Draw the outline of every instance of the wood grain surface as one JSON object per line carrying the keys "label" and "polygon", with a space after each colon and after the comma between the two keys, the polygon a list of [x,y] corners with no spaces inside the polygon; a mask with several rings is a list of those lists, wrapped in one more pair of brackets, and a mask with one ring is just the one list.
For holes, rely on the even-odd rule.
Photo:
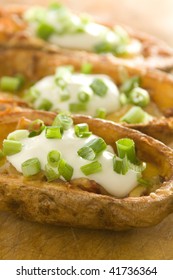
{"label": "wood grain surface", "polygon": [[[0,213],[0,260],[16,259],[29,260],[39,259],[38,260],[46,259],[53,260],[57,259],[92,260],[97,259],[101,260],[105,259],[112,260],[117,259],[140,260],[144,259],[149,260],[153,259],[160,260],[164,260],[173,259],[173,214],[166,218],[163,222],[156,226],[149,228],[119,232],[96,230],[75,229],[73,228],[44,225],[21,220],[9,213]],[[116,20],[128,24],[141,30],[146,31],[163,39],[169,44],[173,46],[173,36],[170,35],[173,28],[172,12],[173,8],[173,0],[143,0],[139,1],[137,0],[123,0],[119,1],[115,0],[91,0],[83,1],[73,0],[60,1],[65,3],[75,10],[89,12],[104,19],[112,21]],[[0,4],[4,5],[9,4],[22,3],[31,4],[42,3],[46,4],[53,1],[41,0],[28,0],[18,1],[0,0]]]}

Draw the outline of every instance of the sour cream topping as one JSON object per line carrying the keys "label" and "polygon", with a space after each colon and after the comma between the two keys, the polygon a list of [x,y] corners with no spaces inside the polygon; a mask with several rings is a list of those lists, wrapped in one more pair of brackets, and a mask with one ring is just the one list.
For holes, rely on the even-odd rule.
{"label": "sour cream topping", "polygon": [[[115,112],[120,108],[119,93],[117,86],[114,83],[109,77],[105,75],[84,74],[76,73],[71,75],[70,81],[68,82],[67,86],[64,90],[56,84],[54,76],[50,76],[46,77],[39,81],[34,85],[34,89],[35,89],[39,92],[38,96],[33,104],[32,104],[35,109],[39,108],[43,100],[45,99],[49,100],[52,104],[52,108],[49,110],[56,111],[70,111],[69,105],[72,103],[79,103],[78,96],[79,91],[87,91],[90,95],[90,99],[87,103],[86,110],[80,112],[87,115],[96,116],[96,110],[99,108],[104,108],[107,113]],[[102,80],[108,88],[105,96],[99,96],[93,93],[92,89],[90,87],[91,83],[97,78]],[[63,91],[69,92],[69,99],[62,101],[60,97]]]}
{"label": "sour cream topping", "polygon": [[92,135],[87,138],[78,138],[75,134],[73,126],[69,130],[64,131],[62,139],[47,139],[43,130],[40,135],[30,138],[25,138],[20,141],[23,146],[21,152],[7,157],[8,161],[16,168],[18,172],[22,172],[21,165],[23,162],[31,158],[36,157],[38,158],[41,164],[41,169],[45,171],[45,166],[47,163],[47,155],[50,151],[54,150],[58,150],[61,154],[63,159],[67,161],[74,169],[72,179],[84,177],[94,180],[99,184],[109,193],[114,196],[121,197],[125,196],[138,184],[137,180],[137,176],[140,174],[135,171],[129,169],[125,176],[117,173],[113,170],[113,160],[114,152],[112,147],[108,146],[96,159],[101,163],[102,167],[102,171],[91,175],[85,176],[80,169],[81,165],[82,166],[92,162],[84,159],[77,154],[77,151],[90,141],[93,139],[98,138],[96,135]]}

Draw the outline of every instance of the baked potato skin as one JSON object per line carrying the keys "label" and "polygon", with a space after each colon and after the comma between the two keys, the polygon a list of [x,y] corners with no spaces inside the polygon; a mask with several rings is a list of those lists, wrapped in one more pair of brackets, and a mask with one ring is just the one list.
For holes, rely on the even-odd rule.
{"label": "baked potato skin", "polygon": [[[162,41],[157,39],[150,35],[134,30],[127,26],[123,26],[126,30],[130,36],[138,40],[142,43],[142,55],[146,58],[141,60],[137,58],[118,58],[111,56],[113,61],[118,59],[122,65],[128,63],[133,66],[134,65],[142,67],[143,66],[152,68],[156,68],[164,70],[169,71],[173,68],[173,50]],[[0,7],[0,47],[6,46],[8,41],[8,45],[16,43],[19,46],[31,46],[34,48],[40,48],[45,46],[49,46],[49,44],[37,38],[33,38],[29,37],[27,31],[26,32],[27,24],[23,20],[22,16],[24,12],[28,7],[26,6],[8,6],[7,8]],[[78,56],[79,51],[71,51],[73,55]],[[110,25],[112,24],[102,23],[110,27],[114,26],[116,24]],[[58,52],[61,48],[55,47]],[[85,52],[87,55],[91,55],[89,53]],[[20,40],[24,38],[25,36],[25,40]]]}
{"label": "baked potato skin", "polygon": [[72,55],[72,53],[68,51],[63,51],[56,52],[52,49],[48,49],[44,48],[41,50],[30,48],[10,47],[0,50],[0,64],[4,66],[0,70],[0,76],[7,75],[14,75],[21,72],[30,82],[35,82],[39,79],[47,75],[50,75],[54,73],[56,66],[72,64],[76,70],[80,70],[83,63],[88,62],[92,64],[94,73],[104,73],[108,75],[120,86],[121,80],[121,71],[126,71],[129,76],[140,75],[142,87],[146,88],[149,92],[153,101],[155,102],[165,116],[160,119],[151,121],[148,125],[133,125],[123,124],[125,125],[138,130],[164,142],[168,145],[173,141],[173,76],[158,70],[155,70],[137,67],[131,67],[129,64],[122,66],[118,60],[112,64],[111,57],[101,56],[99,57],[93,53],[89,56],[84,52],[79,52],[78,57]]}
{"label": "baked potato skin", "polygon": [[[139,132],[108,121],[105,121],[84,116],[76,115],[74,118],[74,123],[87,122],[91,130],[96,134],[104,138],[106,142],[115,148],[114,141],[125,136],[134,139],[136,144],[138,157],[144,160],[150,160],[159,167],[160,174],[166,179],[163,185],[153,193],[148,196],[138,197],[131,197],[120,199],[107,195],[91,193],[81,190],[72,188],[70,183],[61,181],[48,183],[48,182],[37,180],[27,180],[21,175],[0,174],[0,210],[11,211],[21,217],[37,222],[88,228],[99,229],[124,230],[137,227],[147,227],[158,223],[173,211],[173,151],[160,142]],[[35,119],[39,117],[47,124],[51,123],[55,116],[53,113],[33,111],[28,109],[23,109],[23,112],[14,112],[12,115],[8,114],[3,116],[0,125],[0,133],[3,128],[3,137],[11,131],[15,126],[22,115],[30,119]],[[4,131],[5,124],[8,129],[8,131]],[[12,127],[9,129],[10,123]]]}

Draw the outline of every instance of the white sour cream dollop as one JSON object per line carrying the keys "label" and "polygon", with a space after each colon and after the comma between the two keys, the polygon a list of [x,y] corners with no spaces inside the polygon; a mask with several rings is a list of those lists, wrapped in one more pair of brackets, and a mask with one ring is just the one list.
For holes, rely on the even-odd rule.
{"label": "white sour cream dollop", "polygon": [[81,165],[82,166],[92,162],[82,158],[76,152],[81,148],[87,143],[93,139],[98,137],[93,134],[87,138],[78,138],[75,134],[73,127],[65,131],[64,131],[62,139],[47,139],[44,131],[39,135],[31,138],[27,138],[20,140],[23,146],[21,152],[11,156],[7,157],[8,161],[16,168],[18,172],[22,172],[21,164],[28,159],[37,157],[41,164],[41,169],[45,171],[45,166],[47,163],[47,155],[50,151],[55,150],[61,151],[62,158],[66,160],[74,169],[72,179],[84,177],[94,180],[99,184],[110,194],[114,196],[120,197],[124,197],[138,184],[137,180],[138,174],[135,170],[129,170],[125,175],[117,174],[113,169],[113,159],[114,153],[113,148],[109,146],[98,156],[97,160],[101,163],[102,167],[102,171],[91,175],[85,176],[80,169]]}

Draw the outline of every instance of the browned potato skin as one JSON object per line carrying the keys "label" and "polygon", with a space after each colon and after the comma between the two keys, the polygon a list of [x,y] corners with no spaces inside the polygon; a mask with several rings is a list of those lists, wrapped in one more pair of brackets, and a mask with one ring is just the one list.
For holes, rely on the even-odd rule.
{"label": "browned potato skin", "polygon": [[[157,224],[173,211],[173,155],[172,150],[160,142],[139,132],[108,121],[101,120],[79,115],[73,118],[75,123],[87,122],[92,132],[104,138],[106,142],[115,148],[115,141],[120,138],[127,137],[133,138],[136,144],[138,158],[145,161],[149,160],[158,166],[159,170],[161,176],[165,177],[165,181],[160,188],[148,196],[138,197],[131,197],[120,199],[111,196],[92,193],[71,188],[70,182],[44,182],[37,180],[26,180],[20,175],[0,175],[0,210],[11,211],[21,217],[37,222],[88,228],[99,229],[124,230],[139,227],[147,227]],[[22,111],[4,115],[1,119],[0,126],[0,132],[3,138],[14,129],[21,115],[31,119],[41,118],[49,126],[56,115],[54,113],[35,111],[28,109],[23,109]]]}
{"label": "browned potato skin", "polygon": [[[93,73],[104,73],[108,75],[119,85],[121,81],[120,78],[120,70],[122,69],[122,65],[118,59],[112,63],[112,57],[100,56],[93,54],[88,55],[84,52],[79,52],[77,57],[70,51],[54,51],[54,49],[46,48],[42,48],[42,50],[37,49],[17,46],[14,45],[0,50],[0,65],[4,66],[0,69],[0,76],[7,75],[14,75],[18,73],[21,73],[26,76],[29,81],[34,82],[43,77],[54,73],[56,67],[60,65],[67,65],[72,64],[76,70],[80,70],[82,64],[87,61],[93,65]],[[123,66],[123,67],[129,76],[139,75],[141,78],[142,86],[148,90],[152,99],[160,109],[165,117],[151,121],[150,123],[146,125],[142,124],[138,125],[133,124],[133,125],[124,124],[124,125],[141,131],[155,138],[160,140],[169,145],[173,140],[173,75],[162,72],[162,71],[137,67],[133,67],[127,64]]]}
{"label": "browned potato skin", "polygon": [[[135,58],[117,58],[112,55],[111,56],[112,61],[119,61],[122,65],[128,63],[133,66],[156,68],[168,71],[173,68],[173,50],[167,44],[160,40],[154,37],[139,31],[134,30],[127,26],[123,26],[132,38],[138,39],[142,44],[142,54],[145,59],[141,61]],[[29,37],[27,31],[26,32],[27,24],[22,20],[22,15],[28,7],[26,6],[19,6],[18,5],[14,6],[0,7],[0,47],[13,44],[15,41],[19,46],[24,45],[31,46],[36,48],[40,48],[49,44],[42,40],[37,38],[33,38]],[[72,50],[73,55],[78,56],[79,51]],[[108,26],[113,27],[116,23],[112,24],[102,23]],[[61,48],[55,47],[56,51],[61,51]],[[89,53],[84,51],[85,55],[89,55]],[[103,55],[99,55],[100,58]],[[22,39],[25,37],[25,40]]]}

